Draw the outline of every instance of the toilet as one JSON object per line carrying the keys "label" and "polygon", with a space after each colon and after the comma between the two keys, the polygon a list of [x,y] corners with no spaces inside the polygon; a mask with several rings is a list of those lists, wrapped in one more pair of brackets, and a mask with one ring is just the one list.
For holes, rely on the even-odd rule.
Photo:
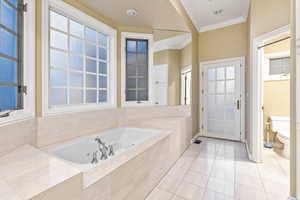
{"label": "toilet", "polygon": [[282,156],[289,159],[290,157],[290,118],[288,117],[271,116],[270,118],[271,120],[272,131],[275,133],[277,133],[275,139],[273,150],[281,156]]}

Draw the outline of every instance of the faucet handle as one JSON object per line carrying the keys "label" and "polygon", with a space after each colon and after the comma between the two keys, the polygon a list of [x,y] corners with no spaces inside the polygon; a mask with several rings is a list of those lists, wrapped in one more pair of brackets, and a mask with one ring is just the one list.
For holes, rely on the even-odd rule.
{"label": "faucet handle", "polygon": [[114,151],[113,145],[109,145],[108,148],[109,146],[109,154],[108,152],[109,156],[113,156],[115,154]]}

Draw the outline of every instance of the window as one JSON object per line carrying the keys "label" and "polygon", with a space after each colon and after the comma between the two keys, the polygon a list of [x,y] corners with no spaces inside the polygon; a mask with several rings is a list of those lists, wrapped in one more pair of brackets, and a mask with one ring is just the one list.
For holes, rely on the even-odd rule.
{"label": "window", "polygon": [[43,41],[49,41],[44,43],[43,54],[45,59],[44,76],[44,87],[46,91],[43,96],[44,102],[43,114],[47,114],[66,112],[91,110],[111,107],[115,107],[115,58],[116,30],[87,15],[79,10],[62,1],[49,0],[44,3],[44,15],[46,24],[43,28],[44,33],[44,37]]}
{"label": "window", "polygon": [[269,75],[286,75],[290,74],[290,64],[291,60],[290,57],[284,57],[280,58],[271,58],[270,60],[269,71]]}
{"label": "window", "polygon": [[0,111],[11,110],[18,110],[23,109],[23,96],[25,91],[25,87],[23,85],[23,30],[23,0],[0,0],[0,92],[1,96],[0,101]]}
{"label": "window", "polygon": [[126,101],[133,101],[137,102],[148,101],[148,40],[130,39],[126,39]]}
{"label": "window", "polygon": [[189,66],[182,70],[181,75],[181,105],[190,105],[191,95],[191,66]]}
{"label": "window", "polygon": [[109,45],[109,38],[108,36],[63,15],[51,10],[50,13],[50,66],[49,85],[50,89],[49,100],[50,106],[72,104],[97,103],[104,103],[108,102],[108,75],[109,67],[108,62],[109,56],[108,51]]}

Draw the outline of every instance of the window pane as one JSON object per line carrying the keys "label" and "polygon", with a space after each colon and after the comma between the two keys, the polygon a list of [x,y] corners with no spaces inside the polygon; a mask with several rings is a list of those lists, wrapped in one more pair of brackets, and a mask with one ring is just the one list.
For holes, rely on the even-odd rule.
{"label": "window pane", "polygon": [[99,48],[99,58],[103,60],[107,60],[107,50],[104,48]]}
{"label": "window pane", "polygon": [[6,27],[14,32],[18,31],[17,30],[17,11],[10,6],[4,1],[2,0],[0,4],[1,4],[1,12],[0,10],[1,16],[0,14],[1,19],[0,21],[2,25],[6,26]]}
{"label": "window pane", "polygon": [[137,63],[135,62],[137,62],[136,58],[136,54],[134,53],[127,52],[127,61],[126,59],[127,65],[136,65]]}
{"label": "window pane", "polygon": [[86,93],[86,102],[89,103],[96,103],[97,101],[97,90],[87,90]]}
{"label": "window pane", "polygon": [[107,77],[105,76],[99,76],[99,88],[107,88]]}
{"label": "window pane", "polygon": [[82,41],[78,39],[76,39],[72,37],[70,37],[70,51],[73,53],[79,54],[83,54],[83,41]]}
{"label": "window pane", "polygon": [[19,0],[7,0],[9,3],[16,7],[17,7],[18,1]]}
{"label": "window pane", "polygon": [[13,57],[17,58],[17,40],[16,36],[0,28],[0,53]]}
{"label": "window pane", "polygon": [[138,88],[141,89],[147,89],[147,79],[145,78],[139,78],[138,81]]}
{"label": "window pane", "polygon": [[216,69],[217,75],[217,80],[224,80],[225,78],[225,69],[223,68],[218,68]]}
{"label": "window pane", "polygon": [[70,104],[79,104],[83,103],[83,90],[75,89],[71,89],[70,92]]}
{"label": "window pane", "polygon": [[98,34],[99,38],[98,36],[99,45],[107,47],[105,46],[107,46],[107,42],[108,38],[105,34],[100,33]]}
{"label": "window pane", "polygon": [[0,111],[7,110],[15,110],[17,107],[17,89],[16,87],[4,86],[0,86],[0,92],[1,96],[0,101]]}
{"label": "window pane", "polygon": [[91,42],[96,43],[97,33],[96,31],[87,27],[86,26],[85,32],[85,36],[86,40],[87,40]]}
{"label": "window pane", "polygon": [[97,88],[97,76],[95,75],[87,74],[86,77],[86,87],[89,88]]}
{"label": "window pane", "polygon": [[127,51],[131,52],[135,52],[136,50],[136,41],[128,40],[127,41]]}
{"label": "window pane", "polygon": [[83,71],[83,57],[81,56],[75,56],[71,55],[70,58],[70,69],[76,70]]}
{"label": "window pane", "polygon": [[58,105],[67,104],[67,90],[64,88],[51,88],[50,90],[50,94],[49,99],[50,105]]}
{"label": "window pane", "polygon": [[215,68],[209,68],[207,74],[208,72],[208,80],[215,80],[215,70],[216,72]]}
{"label": "window pane", "polygon": [[86,43],[86,54],[87,56],[96,58],[96,46],[95,45],[91,45]]}
{"label": "window pane", "polygon": [[97,70],[96,61],[92,59],[86,59],[86,71],[89,72],[96,73]]}
{"label": "window pane", "polygon": [[99,62],[99,73],[103,74],[107,74],[107,64],[103,62]]}
{"label": "window pane", "polygon": [[50,11],[50,26],[54,28],[58,29],[62,31],[67,32],[68,28],[67,29],[68,25],[68,19],[65,17],[64,16],[52,11]]}
{"label": "window pane", "polygon": [[144,64],[145,65],[142,65],[138,66],[137,71],[138,69],[138,75],[141,76],[147,77],[148,71],[148,66]]}
{"label": "window pane", "polygon": [[235,68],[233,67],[227,67],[226,70],[226,78],[229,79],[235,79]]}
{"label": "window pane", "polygon": [[137,74],[137,67],[134,65],[127,65],[127,69],[126,67],[127,72],[126,70],[127,76],[136,76]]}
{"label": "window pane", "polygon": [[67,84],[67,72],[63,70],[51,69],[50,74],[50,85],[53,86],[66,86]]}
{"label": "window pane", "polygon": [[69,49],[68,48],[68,40],[67,35],[53,30],[51,30],[50,37],[50,43],[51,47],[57,48],[65,50]]}
{"label": "window pane", "polygon": [[136,100],[141,101],[147,101],[148,99],[148,91],[146,90],[138,90],[138,99]]}
{"label": "window pane", "polygon": [[127,78],[127,80],[126,85],[128,89],[136,89],[137,87],[136,78]]}
{"label": "window pane", "polygon": [[83,87],[83,73],[71,72],[70,73],[70,86],[77,87]]}
{"label": "window pane", "polygon": [[60,51],[54,50],[50,50],[50,65],[52,66],[59,67],[63,67],[67,68],[68,66],[68,57],[66,53]]}
{"label": "window pane", "polygon": [[17,83],[17,63],[14,61],[5,58],[1,58],[0,56],[0,82],[6,82],[13,83]]}
{"label": "window pane", "polygon": [[126,93],[126,101],[136,101],[137,99],[137,94],[136,90],[127,90]]}
{"label": "window pane", "polygon": [[84,27],[83,25],[72,20],[70,20],[70,33],[73,35],[77,36],[81,38],[83,38],[84,34]]}
{"label": "window pane", "polygon": [[147,41],[138,41],[137,46],[138,53],[139,52],[147,52],[148,48],[147,47]]}
{"label": "window pane", "polygon": [[107,102],[107,91],[100,90],[99,93],[99,102]]}

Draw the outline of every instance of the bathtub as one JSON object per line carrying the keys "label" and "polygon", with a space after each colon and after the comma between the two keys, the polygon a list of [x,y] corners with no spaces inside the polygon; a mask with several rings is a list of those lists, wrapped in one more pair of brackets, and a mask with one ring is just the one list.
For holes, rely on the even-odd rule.
{"label": "bathtub", "polygon": [[[83,186],[86,188],[100,180],[102,178],[108,175],[118,168],[123,167],[121,166],[138,156],[155,144],[169,136],[170,131],[157,130],[153,129],[130,128],[126,127],[121,127],[102,132],[94,135],[81,137],[66,143],[49,147],[45,150],[49,153],[67,162],[83,172]],[[98,137],[108,145],[112,145],[114,149],[114,155],[105,160],[100,160],[98,155],[98,163],[92,163],[93,153],[98,150],[98,145],[94,138]]]}

